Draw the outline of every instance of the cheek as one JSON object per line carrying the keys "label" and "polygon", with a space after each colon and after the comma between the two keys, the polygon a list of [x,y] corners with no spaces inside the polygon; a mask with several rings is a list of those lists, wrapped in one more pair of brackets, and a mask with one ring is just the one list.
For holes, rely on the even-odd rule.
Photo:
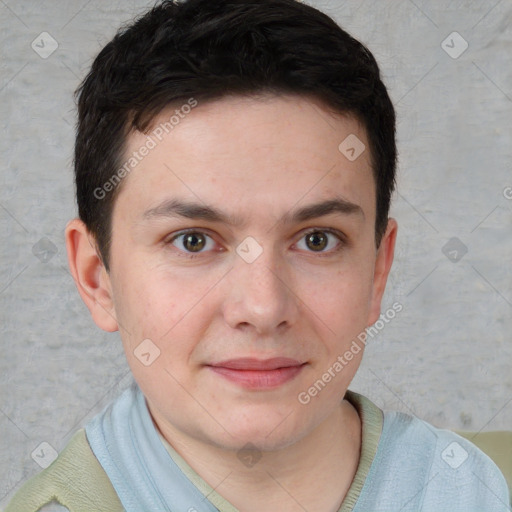
{"label": "cheek", "polygon": [[160,352],[157,368],[160,364],[165,367],[178,368],[186,363],[203,332],[208,321],[209,296],[208,292],[212,285],[208,280],[197,279],[192,282],[187,278],[159,270],[143,273],[132,268],[123,274],[124,278],[115,288],[116,302],[116,314],[122,326],[121,333],[127,356],[133,358],[133,353],[143,341],[149,339],[154,343]]}
{"label": "cheek", "polygon": [[124,319],[127,323],[133,325],[133,330],[141,332],[141,328],[150,329],[151,334],[160,336],[164,333],[158,332],[159,326],[164,327],[164,322],[168,327],[179,314],[187,300],[189,287],[185,286],[182,279],[167,274],[158,269],[148,269],[146,265],[136,262],[122,267],[118,267],[115,282],[114,290],[116,310]]}
{"label": "cheek", "polygon": [[118,321],[120,332],[128,359],[143,341],[149,339],[162,351],[165,347],[166,333],[172,332],[173,326],[179,321],[179,301],[176,294],[172,294],[168,283],[163,283],[152,275],[147,275],[142,272],[137,272],[136,267],[128,269],[119,269],[118,275],[122,275],[122,279],[117,279],[113,288],[116,316]]}
{"label": "cheek", "polygon": [[331,330],[338,334],[353,330],[363,329],[366,325],[370,304],[373,272],[370,264],[361,262],[355,264],[342,266],[336,271],[316,275],[303,282],[304,286],[300,296],[310,297],[303,302],[311,305],[311,309],[323,320]]}
{"label": "cheek", "polygon": [[[176,291],[177,284],[153,277],[149,279],[140,277],[129,281],[129,286],[120,289],[121,296],[119,307],[122,320],[127,328],[121,331],[121,335],[126,358],[135,379],[146,394],[157,400],[168,400],[168,389],[175,389],[176,381],[185,382],[187,378],[186,370],[189,358],[194,348],[197,337],[190,324],[187,312],[189,302],[184,294]],[[184,336],[185,331],[188,335]]]}

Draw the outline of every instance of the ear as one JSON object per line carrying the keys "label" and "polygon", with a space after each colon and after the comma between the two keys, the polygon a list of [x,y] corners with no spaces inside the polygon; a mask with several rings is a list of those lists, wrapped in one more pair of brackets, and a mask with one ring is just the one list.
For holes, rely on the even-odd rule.
{"label": "ear", "polygon": [[66,225],[65,236],[69,267],[80,295],[90,312],[95,323],[102,329],[109,332],[118,331],[118,325],[115,313],[110,277],[97,251],[94,238],[85,225],[80,219],[73,219]]}
{"label": "ear", "polygon": [[372,325],[379,319],[381,310],[381,303],[388,277],[393,261],[395,244],[398,226],[396,220],[389,218],[386,231],[382,238],[377,252],[374,272],[370,310],[368,320],[368,325]]}

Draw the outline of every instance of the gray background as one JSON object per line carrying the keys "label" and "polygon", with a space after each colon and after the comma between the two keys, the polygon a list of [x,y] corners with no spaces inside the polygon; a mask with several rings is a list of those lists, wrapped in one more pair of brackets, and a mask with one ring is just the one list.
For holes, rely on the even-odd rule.
{"label": "gray background", "polygon": [[[351,386],[384,408],[410,412],[442,428],[476,430],[512,429],[512,377],[509,371],[512,353],[512,198],[512,132],[512,0],[466,1],[330,1],[309,2],[335,17],[345,29],[364,42],[376,56],[397,109],[400,156],[398,188],[392,212],[400,225],[395,262],[383,310],[398,300],[404,308],[369,344],[360,372]],[[120,25],[152,4],[145,1],[102,2],[98,0],[46,1],[0,0],[0,119],[3,135],[0,141],[0,232],[2,237],[0,274],[1,332],[0,405],[0,508],[26,479],[40,470],[34,451],[60,451],[73,433],[112,400],[131,380],[117,333],[103,333],[93,324],[68,272],[63,233],[67,220],[76,215],[71,165],[75,116],[72,93],[98,53]],[[440,45],[454,30],[470,45],[458,58],[452,58]],[[51,48],[49,39],[40,33],[48,32],[59,45],[53,54],[43,59],[31,46],[33,41],[40,52]],[[447,39],[452,54],[462,48],[460,39]],[[457,245],[442,249],[453,236]]]}

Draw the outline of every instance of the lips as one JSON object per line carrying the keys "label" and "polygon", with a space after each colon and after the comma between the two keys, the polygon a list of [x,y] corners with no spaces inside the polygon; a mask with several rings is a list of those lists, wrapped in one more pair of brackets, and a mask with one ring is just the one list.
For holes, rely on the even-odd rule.
{"label": "lips", "polygon": [[298,375],[306,364],[292,358],[279,357],[262,360],[254,358],[244,358],[232,359],[213,364],[208,366],[213,372],[236,384],[249,389],[268,389],[278,387],[291,380]]}
{"label": "lips", "polygon": [[270,359],[262,360],[254,358],[245,358],[233,359],[213,364],[214,367],[221,367],[236,370],[274,370],[280,368],[287,368],[301,365],[302,363],[294,359],[282,357],[278,357]]}

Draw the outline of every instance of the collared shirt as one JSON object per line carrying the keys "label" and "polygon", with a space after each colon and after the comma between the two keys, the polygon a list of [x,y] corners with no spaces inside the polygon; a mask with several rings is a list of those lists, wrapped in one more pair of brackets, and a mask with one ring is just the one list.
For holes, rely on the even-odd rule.
{"label": "collared shirt", "polygon": [[[509,496],[506,480],[491,459],[468,441],[450,431],[439,429],[415,417],[397,412],[383,412],[364,396],[348,391],[345,398],[354,405],[361,419],[362,431],[360,459],[355,476],[338,512],[395,512],[399,510],[407,512],[448,510],[452,512],[504,512],[508,510]],[[167,500],[181,493],[185,503],[197,503],[200,509],[224,512],[239,511],[205,482],[159,433],[153,423],[140,388],[135,384],[92,421],[86,429],[90,445],[128,512],[140,512],[137,507],[148,505],[145,499],[152,501],[144,511],[174,510]],[[39,512],[66,512],[66,508],[48,504]],[[129,468],[122,461],[138,461]],[[162,467],[170,468],[168,472],[162,472]],[[171,487],[173,493],[166,495]],[[161,500],[157,507],[155,499]]]}

